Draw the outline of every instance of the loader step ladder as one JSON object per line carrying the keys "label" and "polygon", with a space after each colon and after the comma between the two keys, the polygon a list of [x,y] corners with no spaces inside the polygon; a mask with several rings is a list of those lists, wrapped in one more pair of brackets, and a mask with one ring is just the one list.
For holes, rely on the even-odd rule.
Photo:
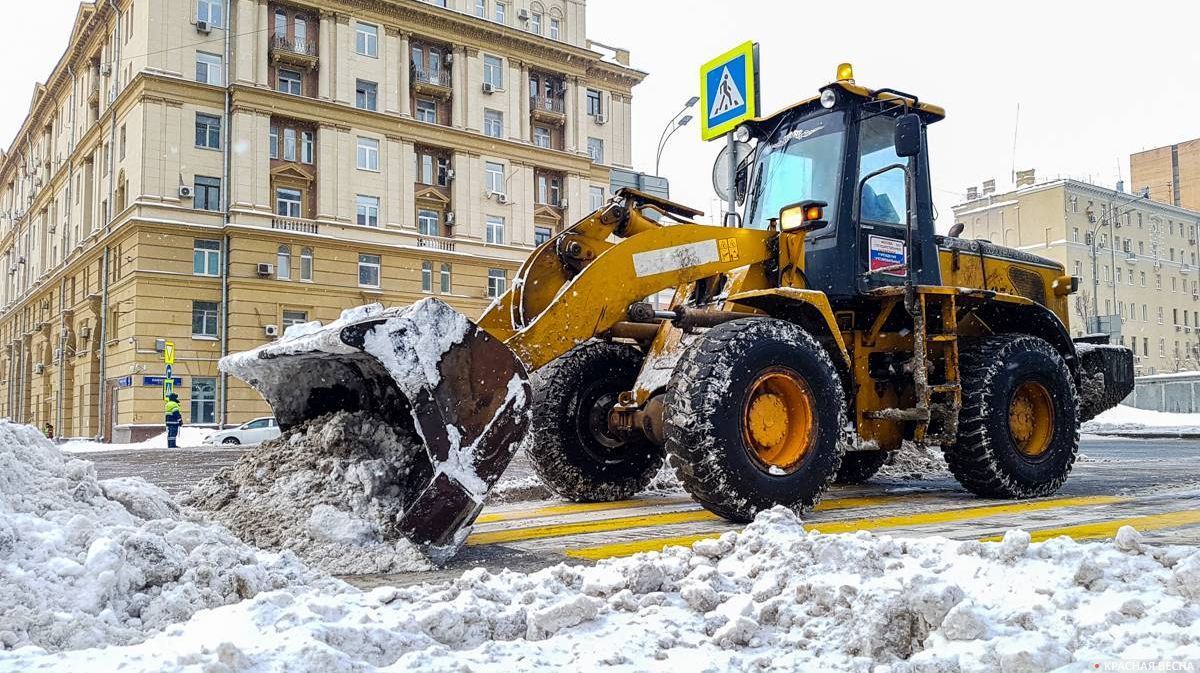
{"label": "loader step ladder", "polygon": [[[962,404],[962,392],[959,367],[957,308],[957,295],[953,293],[923,291],[917,288],[913,326],[913,376],[916,399],[915,407],[906,409],[883,409],[865,413],[868,418],[883,420],[914,422],[913,439],[918,443],[947,445],[957,438],[958,415]],[[931,308],[936,308],[938,317],[931,326],[929,318]],[[931,434],[930,428],[936,428],[938,432]],[[937,380],[931,382],[931,371]]]}

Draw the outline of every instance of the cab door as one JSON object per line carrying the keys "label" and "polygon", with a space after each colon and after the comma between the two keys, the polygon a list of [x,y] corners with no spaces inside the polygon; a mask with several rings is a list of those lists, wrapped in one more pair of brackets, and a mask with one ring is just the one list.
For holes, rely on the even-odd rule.
{"label": "cab door", "polygon": [[[903,283],[905,276],[904,266],[910,253],[906,246],[908,202],[905,168],[912,170],[910,159],[898,157],[894,145],[896,118],[891,114],[864,111],[858,126],[857,150],[858,168],[853,211],[857,229],[859,257],[858,264],[860,291],[867,291],[873,288]],[[879,271],[889,267],[898,267],[887,271]],[[871,271],[878,271],[866,276],[862,275]]]}

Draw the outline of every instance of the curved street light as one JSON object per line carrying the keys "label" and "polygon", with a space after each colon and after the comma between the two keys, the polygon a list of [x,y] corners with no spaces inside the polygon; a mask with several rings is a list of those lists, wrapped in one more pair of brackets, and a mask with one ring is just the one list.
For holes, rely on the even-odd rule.
{"label": "curved street light", "polygon": [[659,175],[659,167],[663,150],[667,141],[674,132],[691,121],[693,117],[691,115],[687,115],[680,119],[685,113],[699,102],[699,96],[692,96],[685,104],[682,109],[673,116],[664,128],[660,136],[657,148],[656,156],[655,175]]}

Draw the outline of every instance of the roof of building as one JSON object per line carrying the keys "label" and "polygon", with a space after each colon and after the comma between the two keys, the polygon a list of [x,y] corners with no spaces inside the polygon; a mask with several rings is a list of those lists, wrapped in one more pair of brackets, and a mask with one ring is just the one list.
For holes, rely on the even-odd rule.
{"label": "roof of building", "polygon": [[1061,187],[1078,192],[1091,194],[1099,198],[1127,202],[1127,206],[1136,204],[1147,209],[1158,210],[1173,214],[1178,217],[1185,217],[1200,220],[1200,211],[1192,210],[1170,204],[1139,197],[1139,195],[1070,178],[1057,178],[1052,180],[1020,187],[1008,187],[1003,192],[999,190],[972,200],[968,200],[952,206],[955,216],[967,215],[1016,204],[1015,197]]}

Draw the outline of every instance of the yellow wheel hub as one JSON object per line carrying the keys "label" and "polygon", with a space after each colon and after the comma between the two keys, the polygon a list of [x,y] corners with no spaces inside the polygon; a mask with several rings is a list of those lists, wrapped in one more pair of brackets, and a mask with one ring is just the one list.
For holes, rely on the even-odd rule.
{"label": "yellow wheel hub", "polygon": [[1010,404],[1009,417],[1009,429],[1018,451],[1024,456],[1034,458],[1042,455],[1048,448],[1053,435],[1054,421],[1054,410],[1051,394],[1042,384],[1030,381],[1021,384],[1017,389]]}
{"label": "yellow wheel hub", "polygon": [[775,368],[762,373],[752,384],[744,406],[743,417],[743,438],[750,454],[762,466],[786,471],[796,466],[807,452],[815,437],[817,427],[812,396],[807,385],[799,375],[789,369]]}

